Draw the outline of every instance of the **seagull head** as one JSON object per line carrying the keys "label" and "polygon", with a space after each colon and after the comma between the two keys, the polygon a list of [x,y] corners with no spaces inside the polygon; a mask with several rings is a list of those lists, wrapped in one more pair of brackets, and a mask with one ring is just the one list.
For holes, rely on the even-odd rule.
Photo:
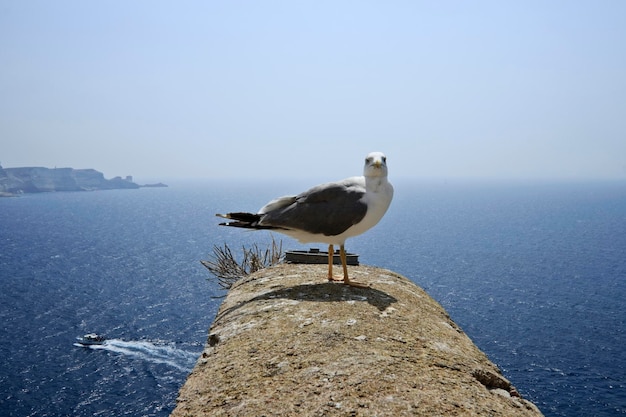
{"label": "seagull head", "polygon": [[386,177],[388,173],[387,168],[386,161],[386,157],[383,153],[379,152],[370,152],[365,159],[364,174],[365,177]]}

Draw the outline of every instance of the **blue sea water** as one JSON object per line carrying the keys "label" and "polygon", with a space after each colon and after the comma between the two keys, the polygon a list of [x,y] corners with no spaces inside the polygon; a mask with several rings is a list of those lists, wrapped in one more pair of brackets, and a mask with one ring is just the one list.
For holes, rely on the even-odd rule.
{"label": "blue sea water", "polygon": [[[223,294],[198,260],[206,259],[214,245],[228,244],[235,252],[242,245],[270,243],[272,236],[266,232],[249,232],[217,227],[215,212],[256,209],[275,196],[298,191],[307,184],[280,184],[248,186],[239,183],[176,184],[169,188],[73,193],[52,193],[0,199],[0,416],[167,416],[174,407],[177,392],[197,359],[221,300],[212,297]],[[618,416],[626,412],[626,182],[566,183],[399,183],[390,211],[375,229],[348,241],[348,251],[359,253],[361,263],[393,269],[426,289],[527,398],[536,403],[546,416]],[[95,331],[110,338],[106,345],[89,348],[75,346],[76,336]],[[276,234],[286,248],[303,248],[297,242]]]}

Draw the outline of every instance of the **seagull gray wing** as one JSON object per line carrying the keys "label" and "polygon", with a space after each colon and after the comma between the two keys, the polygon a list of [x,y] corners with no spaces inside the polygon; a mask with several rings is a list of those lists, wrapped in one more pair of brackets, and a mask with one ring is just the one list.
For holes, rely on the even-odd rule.
{"label": "seagull gray wing", "polygon": [[273,204],[273,210],[266,211],[258,224],[265,226],[305,231],[314,234],[322,234],[326,236],[334,236],[340,234],[363,219],[367,211],[368,206],[364,200],[365,189],[356,183],[346,182],[322,184],[298,195],[289,202],[281,199],[281,204]]}

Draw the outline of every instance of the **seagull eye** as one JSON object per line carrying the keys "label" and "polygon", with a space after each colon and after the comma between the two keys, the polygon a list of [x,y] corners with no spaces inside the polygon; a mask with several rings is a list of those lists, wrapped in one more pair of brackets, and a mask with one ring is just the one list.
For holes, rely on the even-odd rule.
{"label": "seagull eye", "polygon": [[387,158],[385,157],[387,156],[383,156],[382,159],[383,163],[386,163]]}

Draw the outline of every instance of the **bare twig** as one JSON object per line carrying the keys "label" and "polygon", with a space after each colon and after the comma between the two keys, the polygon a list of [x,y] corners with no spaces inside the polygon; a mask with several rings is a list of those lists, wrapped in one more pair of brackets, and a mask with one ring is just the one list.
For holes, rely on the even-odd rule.
{"label": "bare twig", "polygon": [[272,242],[270,246],[264,250],[260,249],[256,243],[250,248],[242,247],[243,256],[241,262],[238,262],[227,244],[222,247],[216,245],[213,249],[213,255],[210,260],[201,260],[202,265],[206,267],[217,280],[221,288],[228,291],[236,281],[243,277],[259,270],[282,262],[284,254],[282,250],[282,241],[276,242],[272,236]]}

